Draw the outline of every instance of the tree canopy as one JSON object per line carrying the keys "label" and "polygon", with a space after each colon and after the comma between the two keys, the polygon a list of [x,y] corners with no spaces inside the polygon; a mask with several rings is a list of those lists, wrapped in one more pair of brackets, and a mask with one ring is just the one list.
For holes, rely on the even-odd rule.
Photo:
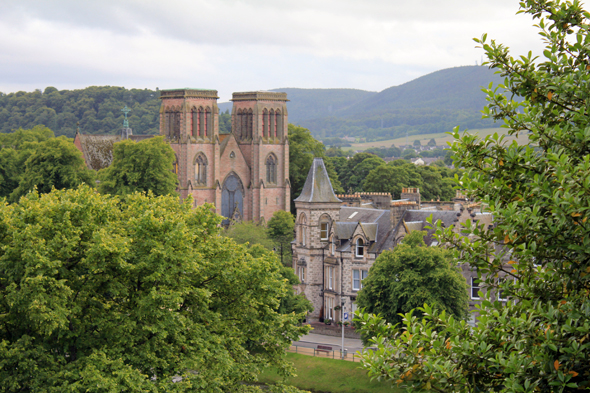
{"label": "tree canopy", "polygon": [[100,192],[118,195],[125,195],[136,192],[146,192],[150,191],[155,195],[167,195],[175,192],[177,184],[177,177],[173,170],[173,165],[175,161],[175,153],[163,137],[154,137],[137,142],[125,140],[114,144],[112,164],[99,172],[100,183],[99,188]]}
{"label": "tree canopy", "polygon": [[[495,135],[481,139],[469,134],[461,136],[456,128],[453,150],[456,163],[467,168],[459,183],[469,197],[481,201],[494,215],[495,226],[482,227],[469,220],[459,234],[437,227],[440,240],[454,246],[457,257],[478,271],[485,290],[477,326],[472,328],[448,315],[434,312],[430,306],[423,306],[424,320],[407,313],[401,329],[390,328],[376,318],[365,315],[362,322],[379,349],[365,358],[365,366],[373,376],[379,376],[414,391],[420,389],[461,392],[572,392],[590,389],[590,221],[590,141],[587,86],[590,82],[588,51],[590,44],[590,16],[577,1],[558,1],[525,0],[520,3],[521,11],[535,18],[545,45],[543,57],[537,59],[530,54],[512,58],[507,47],[484,37],[476,40],[486,52],[488,66],[498,70],[505,81],[502,86],[488,88],[489,105],[484,109],[485,116],[504,121],[510,135],[527,132],[532,145],[520,146]],[[491,297],[499,291],[509,301],[505,304]]]}
{"label": "tree canopy", "polygon": [[281,263],[288,266],[291,266],[291,243],[294,238],[294,230],[295,224],[293,215],[291,213],[281,210],[276,211],[268,222],[268,236],[276,245],[277,250],[280,256]]}
{"label": "tree canopy", "polygon": [[220,219],[207,204],[194,210],[190,198],[181,204],[175,196],[155,197],[138,193],[127,195],[124,204],[115,196],[98,194],[86,186],[73,190],[55,190],[48,194],[30,193],[15,204],[0,204],[0,376],[2,392],[38,391],[55,392],[234,392],[259,390],[242,383],[254,381],[261,370],[271,364],[287,371],[289,367],[284,360],[284,349],[309,328],[296,326],[302,315],[280,313],[281,299],[293,290],[283,276],[277,258],[266,251],[256,254],[220,234]]}
{"label": "tree canopy", "polygon": [[458,268],[453,264],[452,255],[449,251],[439,247],[426,247],[423,238],[425,231],[413,231],[404,238],[402,242],[391,251],[384,251],[376,260],[370,270],[367,278],[363,280],[363,287],[358,295],[356,304],[366,312],[378,314],[391,324],[398,324],[402,322],[401,313],[406,313],[427,303],[460,319],[465,319],[467,315],[468,296],[466,282]]}

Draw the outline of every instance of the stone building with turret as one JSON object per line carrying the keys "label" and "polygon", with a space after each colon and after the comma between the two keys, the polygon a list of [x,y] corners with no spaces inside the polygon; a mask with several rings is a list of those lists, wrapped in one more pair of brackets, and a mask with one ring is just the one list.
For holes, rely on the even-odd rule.
{"label": "stone building with turret", "polygon": [[[445,227],[459,228],[458,224],[470,219],[485,225],[492,225],[492,215],[482,212],[479,204],[465,200],[458,194],[456,200],[448,202],[421,202],[419,188],[403,188],[401,200],[392,200],[389,193],[359,193],[351,195],[335,195],[322,159],[315,158],[311,167],[301,194],[295,201],[296,213],[295,239],[292,244],[293,250],[293,267],[301,282],[296,289],[307,297],[314,305],[314,311],[308,316],[311,321],[340,320],[343,312],[352,313],[356,310],[355,302],[357,294],[362,288],[362,283],[376,259],[383,251],[393,249],[408,233],[418,230],[426,232],[424,239],[427,246],[437,245],[433,229],[429,229],[428,219]],[[477,273],[467,266],[462,266],[462,272],[469,286],[471,309],[479,300],[476,293],[480,290],[477,280]]]}

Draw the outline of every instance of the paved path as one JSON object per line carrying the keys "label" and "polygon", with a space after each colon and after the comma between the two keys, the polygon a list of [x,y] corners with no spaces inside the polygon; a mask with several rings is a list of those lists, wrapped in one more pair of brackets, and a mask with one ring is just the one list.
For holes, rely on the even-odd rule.
{"label": "paved path", "polygon": [[[300,341],[293,342],[293,345],[310,348],[314,348],[318,345],[327,345],[332,346],[334,350],[340,350],[342,339],[341,337],[330,336],[317,334],[313,333],[310,333],[305,336],[301,337]],[[363,346],[361,340],[357,339],[345,338],[344,341],[344,346],[348,351],[350,353],[362,350]]]}

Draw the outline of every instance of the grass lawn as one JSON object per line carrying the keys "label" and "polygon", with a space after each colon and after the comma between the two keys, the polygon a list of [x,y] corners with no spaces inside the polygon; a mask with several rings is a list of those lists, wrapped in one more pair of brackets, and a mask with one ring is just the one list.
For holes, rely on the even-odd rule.
{"label": "grass lawn", "polygon": [[[371,382],[365,371],[359,368],[359,363],[341,360],[335,360],[291,353],[286,353],[287,360],[293,363],[296,369],[297,377],[288,378],[286,384],[305,390],[316,392],[339,393],[400,393],[404,390],[396,389],[392,389],[391,385],[385,382],[376,381]],[[259,378],[260,382],[270,384],[281,381],[275,370],[267,369]]]}
{"label": "grass lawn", "polygon": [[[414,140],[421,140],[422,145],[426,145],[431,138],[435,139],[437,145],[446,145],[446,142],[451,142],[455,139],[450,135],[446,133],[437,133],[435,134],[409,135],[408,141],[411,145]],[[363,143],[356,143],[352,144],[352,150],[364,150],[373,147],[389,147],[393,144],[398,147],[406,144],[406,139],[405,136],[400,138],[383,141]],[[487,135],[491,135],[497,132],[499,135],[503,135],[507,134],[507,129],[503,128],[489,128],[487,129],[478,129],[468,130],[466,131],[472,134],[476,134],[483,138]],[[520,133],[517,138],[514,136],[507,136],[505,140],[510,141],[516,139],[520,145],[528,144],[528,135],[525,133]]]}

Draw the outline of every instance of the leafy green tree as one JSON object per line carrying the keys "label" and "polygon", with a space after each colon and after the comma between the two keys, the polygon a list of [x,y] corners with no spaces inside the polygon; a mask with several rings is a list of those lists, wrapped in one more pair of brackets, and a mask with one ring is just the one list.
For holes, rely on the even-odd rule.
{"label": "leafy green tree", "polygon": [[36,145],[34,152],[28,157],[24,165],[25,169],[20,178],[18,187],[10,194],[10,201],[16,201],[22,196],[36,188],[41,193],[47,193],[54,189],[74,188],[82,184],[94,185],[95,173],[87,168],[81,153],[74,145],[71,141],[61,135],[60,137],[48,139]]}
{"label": "leafy green tree", "polygon": [[348,180],[347,184],[349,188],[352,192],[363,191],[363,183],[368,175],[372,170],[385,164],[385,161],[377,156],[372,155],[353,167],[350,172],[351,174]]}
{"label": "leafy green tree", "polygon": [[465,319],[467,315],[468,297],[466,282],[459,269],[453,265],[453,257],[449,251],[439,247],[426,247],[423,238],[425,231],[414,231],[407,235],[400,244],[391,251],[385,251],[376,260],[369,272],[368,276],[363,282],[363,287],[357,298],[357,306],[372,314],[378,314],[389,323],[395,325],[403,322],[400,313],[406,313],[426,303],[461,320]]}
{"label": "leafy green tree", "polygon": [[262,225],[249,221],[244,221],[242,222],[232,223],[225,232],[225,236],[232,238],[237,244],[247,244],[251,247],[257,244],[268,250],[272,250],[275,244],[271,238],[269,237],[267,229]]}
{"label": "leafy green tree", "polygon": [[291,266],[291,243],[294,238],[294,230],[295,224],[293,214],[282,210],[280,210],[275,212],[268,222],[268,235],[275,243],[280,256],[281,263],[284,265]]}
{"label": "leafy green tree", "polygon": [[421,141],[418,139],[417,139],[413,141],[413,146],[418,147],[422,146],[421,145]]}
{"label": "leafy green tree", "polygon": [[402,155],[403,159],[408,160],[412,158],[417,158],[418,156],[418,155],[415,150],[410,148],[406,148],[403,152]]}
{"label": "leafy green tree", "polygon": [[109,167],[102,170],[99,174],[100,181],[99,192],[117,195],[125,195],[137,192],[146,192],[150,191],[155,195],[166,195],[175,193],[177,182],[177,177],[173,170],[173,164],[175,160],[175,153],[167,142],[161,137],[156,137],[137,142],[126,140],[114,144],[113,161]]}
{"label": "leafy green tree", "polygon": [[[467,169],[459,183],[469,197],[481,201],[495,217],[494,227],[480,227],[469,221],[459,235],[438,226],[440,240],[454,246],[459,257],[479,272],[482,282],[489,290],[479,296],[486,297],[479,311],[478,324],[474,329],[425,305],[421,311],[426,317],[422,320],[409,313],[404,316],[404,326],[398,330],[387,326],[376,318],[362,316],[363,322],[379,349],[365,359],[365,366],[373,376],[379,376],[414,391],[418,389],[461,392],[576,392],[590,389],[590,220],[590,150],[586,87],[590,82],[590,72],[587,59],[590,42],[590,16],[577,1],[555,1],[527,0],[521,2],[521,11],[535,18],[545,44],[544,57],[538,58],[531,55],[512,57],[507,47],[483,37],[477,41],[486,52],[489,67],[498,69],[506,80],[500,88],[488,88],[489,105],[483,110],[485,115],[503,121],[512,136],[526,131],[532,144],[523,146],[494,135],[481,139],[469,134],[461,136],[457,127],[453,147],[455,163]],[[504,304],[491,297],[498,291],[511,300]]]}
{"label": "leafy green tree", "polygon": [[367,192],[386,192],[391,194],[394,199],[400,199],[402,188],[409,184],[409,172],[403,167],[397,167],[384,164],[372,170],[367,176],[363,184],[363,189]]}
{"label": "leafy green tree", "polygon": [[434,138],[431,138],[427,144],[427,146],[433,147],[437,146],[436,142]]}
{"label": "leafy green tree", "polygon": [[190,198],[181,204],[175,196],[155,197],[138,193],[127,195],[124,205],[117,196],[99,194],[87,186],[74,190],[55,190],[48,194],[30,193],[17,204],[0,206],[0,351],[0,392],[251,392],[260,390],[243,383],[256,381],[258,373],[272,365],[288,373],[289,366],[284,359],[284,350],[309,329],[297,324],[302,315],[278,313],[281,300],[292,289],[283,277],[280,264],[272,253],[254,257],[248,249],[221,235],[220,218],[206,205],[193,209]]}

